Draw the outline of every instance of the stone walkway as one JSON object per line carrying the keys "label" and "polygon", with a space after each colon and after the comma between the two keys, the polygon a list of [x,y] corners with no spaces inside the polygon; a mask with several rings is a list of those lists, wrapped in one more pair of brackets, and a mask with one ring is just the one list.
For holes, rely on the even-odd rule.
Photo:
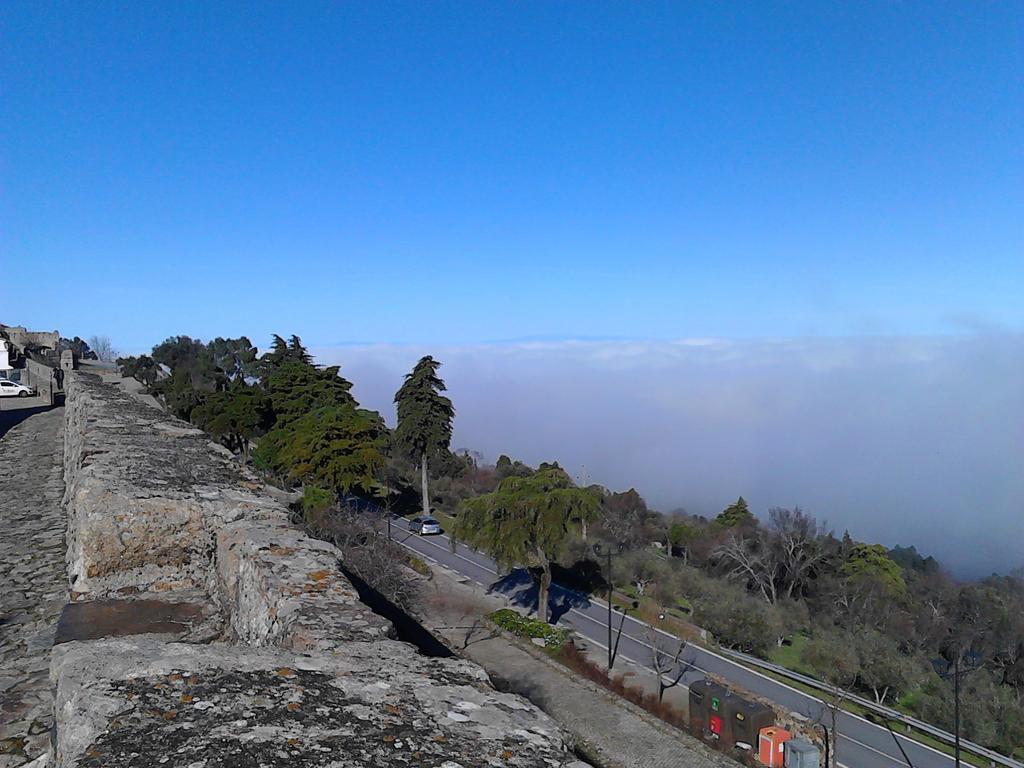
{"label": "stone walkway", "polygon": [[65,518],[60,504],[63,493],[62,458],[64,409],[57,408],[34,413],[0,438],[0,768],[22,766],[43,754],[48,747],[52,722],[52,696],[49,683],[50,653],[57,619],[68,597],[65,570]]}

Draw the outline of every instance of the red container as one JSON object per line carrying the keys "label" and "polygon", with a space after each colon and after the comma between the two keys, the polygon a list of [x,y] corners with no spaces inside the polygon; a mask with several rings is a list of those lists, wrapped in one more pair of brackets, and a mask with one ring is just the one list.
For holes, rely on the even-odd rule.
{"label": "red container", "polygon": [[784,743],[792,738],[792,734],[786,730],[775,726],[760,729],[758,740],[758,758],[761,763],[770,768],[781,768],[784,763]]}

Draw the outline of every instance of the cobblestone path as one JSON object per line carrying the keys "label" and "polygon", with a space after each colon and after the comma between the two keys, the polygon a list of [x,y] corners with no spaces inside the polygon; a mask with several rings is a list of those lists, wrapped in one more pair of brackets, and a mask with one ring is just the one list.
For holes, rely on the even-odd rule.
{"label": "cobblestone path", "polygon": [[47,751],[52,723],[52,698],[48,679],[50,656],[56,621],[68,597],[65,570],[65,521],[60,502],[63,492],[62,459],[64,409],[58,408],[32,415],[0,438],[0,768],[12,768],[28,763]]}

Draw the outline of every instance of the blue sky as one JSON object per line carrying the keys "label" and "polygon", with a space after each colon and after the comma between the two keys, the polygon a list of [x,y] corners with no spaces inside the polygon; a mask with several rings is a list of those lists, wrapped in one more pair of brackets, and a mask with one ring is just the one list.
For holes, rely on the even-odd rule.
{"label": "blue sky", "polygon": [[0,321],[111,337],[118,348],[136,352],[175,332],[203,337],[247,333],[261,346],[270,332],[297,333],[314,345],[359,342],[463,344],[518,338],[782,337],[935,334],[1024,329],[1024,5],[1017,3],[826,3],[665,3],[5,3],[0,9],[0,257],[5,289]]}

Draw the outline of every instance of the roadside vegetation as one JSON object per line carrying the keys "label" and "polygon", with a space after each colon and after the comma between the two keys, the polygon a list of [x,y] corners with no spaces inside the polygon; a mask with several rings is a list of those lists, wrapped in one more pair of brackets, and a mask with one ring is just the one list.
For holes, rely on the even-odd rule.
{"label": "roadside vegetation", "polygon": [[[711,519],[678,510],[665,514],[652,510],[634,489],[618,492],[575,479],[554,461],[535,468],[501,455],[493,465],[471,451],[450,449],[455,411],[434,358],[422,357],[396,392],[397,428],[389,430],[380,414],[360,407],[338,366],[316,366],[299,338],[276,337],[262,355],[247,338],[201,341],[178,335],[154,347],[150,355],[117,360],[124,374],[136,378],[174,414],[194,423],[279,486],[304,492],[297,513],[311,531],[340,545],[350,568],[401,606],[414,600],[401,551],[377,535],[381,507],[403,514],[436,515],[454,538],[487,552],[505,567],[525,566],[539,587],[540,606],[535,624],[547,624],[546,594],[553,579],[581,591],[602,594],[611,582],[614,602],[688,638],[707,632],[720,644],[810,675],[949,730],[953,728],[952,664],[959,661],[961,669],[963,736],[1009,755],[1024,744],[1024,574],[1015,573],[963,584],[953,581],[934,558],[921,556],[912,546],[889,549],[840,534],[801,508],[773,508],[756,515],[741,496]],[[614,551],[608,573],[606,552]]]}
{"label": "roadside vegetation", "polygon": [[521,638],[544,640],[545,648],[552,651],[558,650],[565,642],[568,636],[566,631],[541,620],[524,616],[513,610],[506,608],[493,612],[487,618],[497,626]]}

